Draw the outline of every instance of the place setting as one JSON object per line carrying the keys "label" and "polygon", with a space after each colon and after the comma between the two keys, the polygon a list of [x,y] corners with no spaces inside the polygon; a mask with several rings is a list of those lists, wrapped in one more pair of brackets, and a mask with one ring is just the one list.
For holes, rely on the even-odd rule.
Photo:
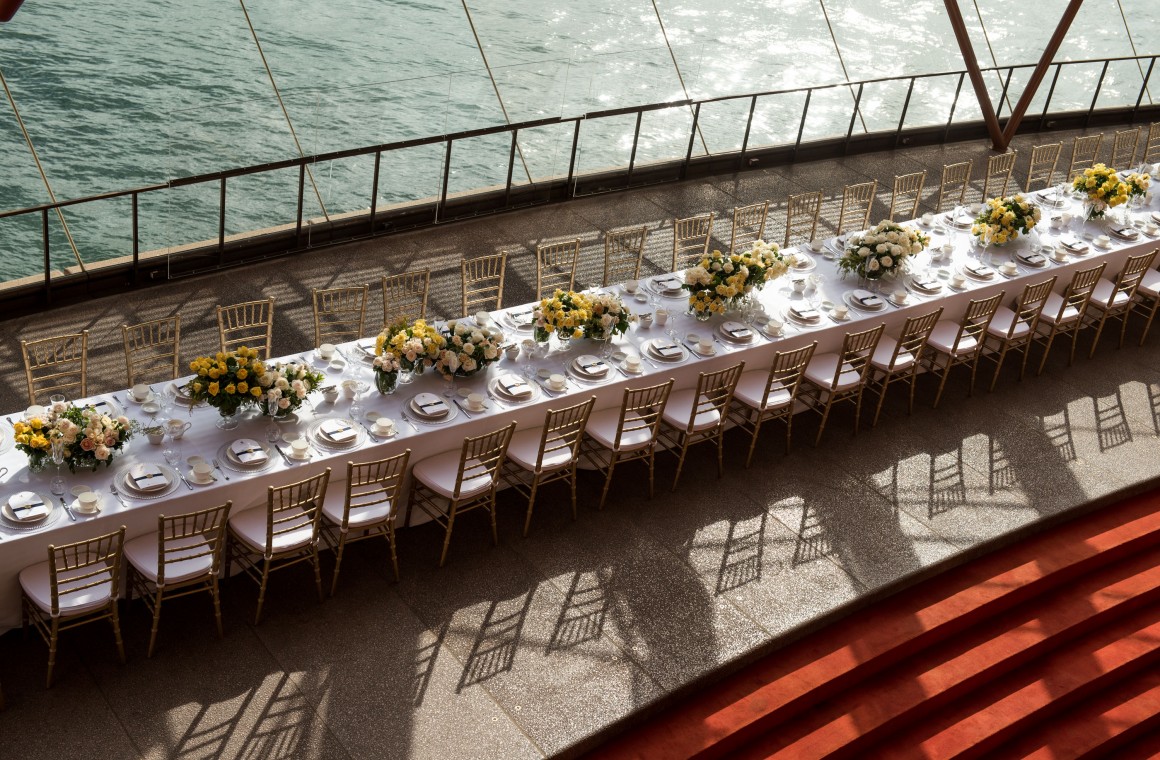
{"label": "place setting", "polygon": [[565,393],[568,389],[568,381],[565,374],[553,372],[549,369],[545,368],[540,368],[535,373],[536,380],[541,387],[548,392],[549,395],[555,397]]}
{"label": "place setting", "polygon": [[611,366],[601,358],[590,354],[585,354],[576,357],[569,363],[569,371],[573,378],[582,382],[590,384],[600,384],[608,379]]}
{"label": "place setting", "polygon": [[209,406],[205,400],[195,401],[189,394],[186,389],[188,384],[194,378],[190,377],[182,381],[172,381],[166,387],[168,392],[174,400],[175,404],[192,409]]}
{"label": "place setting", "polygon": [[1076,256],[1085,256],[1090,252],[1090,248],[1086,242],[1073,235],[1061,237],[1057,243],[1070,254]]}
{"label": "place setting", "polygon": [[234,472],[245,473],[261,472],[269,468],[273,462],[270,457],[271,453],[266,443],[253,439],[243,438],[222,445],[215,460]]}
{"label": "place setting", "polygon": [[978,261],[967,261],[962,264],[962,273],[968,278],[980,282],[989,282],[995,279],[996,274],[996,270],[991,266]]}
{"label": "place setting", "polygon": [[1140,231],[1134,227],[1126,225],[1121,226],[1111,226],[1107,229],[1110,236],[1126,242],[1135,242],[1139,240],[1140,235]]}
{"label": "place setting", "polygon": [[799,273],[806,273],[815,269],[817,265],[816,259],[812,256],[804,251],[795,249],[787,252],[785,256],[786,263],[791,271]]}
{"label": "place setting", "polygon": [[309,427],[308,440],[319,447],[331,451],[343,451],[355,449],[365,443],[367,434],[366,429],[351,419],[344,417],[331,417],[314,421]]}
{"label": "place setting", "polygon": [[981,210],[981,204],[973,204],[969,207],[964,207],[960,206],[944,214],[942,218],[943,223],[955,229],[969,229],[973,224],[976,217]]}
{"label": "place setting", "polygon": [[1040,205],[1052,208],[1060,208],[1069,204],[1071,200],[1070,195],[1067,191],[1061,190],[1059,186],[1055,186],[1037,191],[1033,197],[1034,201]]}
{"label": "place setting", "polygon": [[1039,251],[1029,250],[1020,250],[1015,253],[1015,257],[1018,262],[1026,266],[1033,268],[1045,268],[1049,266],[1049,262],[1046,256]]}
{"label": "place setting", "polygon": [[219,481],[214,474],[214,469],[212,464],[201,457],[196,455],[190,457],[186,460],[189,467],[186,477],[187,482],[193,485],[202,486],[207,486]]}
{"label": "place setting", "polygon": [[131,464],[119,470],[114,476],[114,483],[120,494],[135,499],[150,500],[162,498],[174,492],[180,480],[179,474],[172,468],[167,465],[145,462]]}
{"label": "place setting", "polygon": [[479,393],[466,388],[458,388],[456,395],[458,397],[453,397],[454,402],[466,416],[470,418],[475,415],[490,411],[491,407],[487,404],[484,394]]}
{"label": "place setting", "polygon": [[830,260],[842,255],[844,253],[848,235],[842,234],[825,241],[824,246],[823,257]]}
{"label": "place setting", "polygon": [[886,308],[886,302],[881,296],[864,289],[854,289],[845,293],[843,299],[851,308],[868,313],[879,312]]}
{"label": "place setting", "polygon": [[667,363],[680,363],[686,360],[689,355],[688,351],[673,339],[657,337],[646,341],[642,346],[649,357],[654,360]]}
{"label": "place setting", "polygon": [[934,296],[942,292],[943,286],[939,279],[928,272],[917,272],[909,275],[904,283],[911,291],[921,296]]}
{"label": "place setting", "polygon": [[518,331],[523,332],[532,332],[535,321],[535,309],[531,306],[523,306],[504,313],[503,319],[509,326]]}
{"label": "place setting", "polygon": [[802,300],[791,302],[786,308],[784,316],[786,320],[800,327],[815,327],[821,324],[822,316],[821,312],[812,304],[803,299]]}
{"label": "place setting", "polygon": [[29,532],[45,528],[55,523],[60,518],[61,510],[57,509],[53,499],[35,491],[20,491],[10,495],[0,507],[0,525],[11,530]]}
{"label": "place setting", "polygon": [[690,332],[685,337],[684,343],[692,353],[703,358],[714,356],[718,353],[715,342],[711,333],[702,333]]}
{"label": "place setting", "polygon": [[616,351],[610,357],[619,371],[626,376],[638,376],[643,374],[644,369],[640,355],[632,354],[622,351]]}
{"label": "place setting", "polygon": [[539,392],[535,384],[528,383],[525,378],[511,372],[505,372],[491,379],[488,384],[488,390],[492,397],[509,405],[521,405],[529,402],[538,397]]}
{"label": "place setting", "polygon": [[74,515],[89,517],[97,515],[103,511],[105,504],[103,495],[87,486],[78,484],[69,490],[74,499],[68,506],[69,511]]}
{"label": "place setting", "polygon": [[754,342],[754,331],[749,327],[741,322],[733,320],[726,320],[718,326],[717,331],[721,338],[725,341],[725,345],[735,347],[742,347],[750,345]]}
{"label": "place setting", "polygon": [[647,286],[654,294],[668,298],[684,297],[685,293],[683,286],[683,278],[677,274],[665,274],[651,279],[647,281]]}
{"label": "place setting", "polygon": [[404,417],[428,425],[439,425],[448,423],[458,415],[457,407],[449,404],[441,397],[431,392],[421,392],[407,400],[405,406],[411,417]]}

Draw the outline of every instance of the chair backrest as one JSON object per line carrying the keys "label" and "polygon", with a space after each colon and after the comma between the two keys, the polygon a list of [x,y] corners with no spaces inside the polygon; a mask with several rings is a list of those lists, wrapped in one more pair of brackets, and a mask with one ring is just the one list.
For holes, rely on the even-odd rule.
{"label": "chair backrest", "polygon": [[964,204],[966,194],[973,168],[973,160],[943,166],[938,200],[936,206],[936,214],[960,205]]}
{"label": "chair backrest", "polygon": [[1062,147],[1062,142],[1037,146],[1033,148],[1029,165],[1026,186],[1027,192],[1036,189],[1035,185],[1042,183],[1043,189],[1055,185],[1055,176]]}
{"label": "chair backrest", "polygon": [[430,269],[426,268],[382,277],[383,311],[383,326],[387,327],[401,321],[409,324],[420,319],[425,319],[430,278]]}
{"label": "chair backrest", "polygon": [[1134,169],[1138,142],[1141,131],[1140,127],[1116,132],[1114,136],[1111,164],[1113,169],[1120,170]]}
{"label": "chair backrest", "polygon": [[365,317],[368,292],[368,286],[363,286],[326,289],[316,289],[312,290],[316,339],[315,344],[348,342],[362,337],[365,331]]}
{"label": "chair backrest", "polygon": [[498,254],[487,255],[471,259],[461,261],[462,288],[462,315],[470,315],[481,309],[494,310],[502,308],[504,283],[508,253],[504,251]]}
{"label": "chair backrest", "polygon": [[838,223],[837,234],[841,235],[847,231],[858,231],[868,228],[871,211],[877,187],[877,179],[869,182],[848,185],[843,188],[843,198]]}
{"label": "chair backrest", "polygon": [[817,340],[810,344],[800,348],[776,353],[770,367],[768,378],[761,402],[761,408],[765,408],[768,402],[770,392],[788,391],[791,401],[796,399],[802,378],[809,363],[812,358],[817,346]]}
{"label": "chair backrest", "polygon": [[1077,173],[1093,166],[1096,160],[1100,146],[1102,142],[1103,133],[1085,136],[1078,136],[1074,138],[1072,156],[1068,171],[1068,178],[1073,180]]}
{"label": "chair backrest", "polygon": [[1053,276],[1047,280],[1037,283],[1030,284],[1025,287],[1015,306],[1015,316],[1008,328],[1007,337],[1008,341],[1014,336],[1019,325],[1023,324],[1029,328],[1028,337],[1034,334],[1044,307],[1048,297],[1053,291],[1057,278]]}
{"label": "chair backrest", "polygon": [[605,235],[605,254],[603,284],[605,286],[631,279],[639,279],[644,250],[648,235],[648,227],[645,225],[640,227],[610,232]]}
{"label": "chair backrest", "polygon": [[786,228],[783,245],[789,246],[791,238],[807,241],[813,240],[816,235],[817,225],[822,203],[822,191],[814,191],[805,193],[790,195],[787,201],[787,211]]}
{"label": "chair backrest", "polygon": [[[1095,286],[1100,279],[1106,267],[1106,261],[1092,268],[1076,271],[1063,299],[1058,312],[1055,316],[1057,325],[1062,322],[1064,313],[1068,307],[1074,308],[1081,318],[1086,311],[1087,306]],[[1082,323],[1077,321],[1077,325]]]}
{"label": "chair backrest", "polygon": [[[1123,268],[1116,279],[1115,290],[1124,293],[1127,297],[1127,304],[1131,302],[1142,279],[1143,275],[1151,266],[1160,249],[1155,249],[1149,252],[1129,257],[1126,261]],[[1114,303],[1114,299],[1109,299],[1109,304]]]}
{"label": "chair backrest", "polygon": [[[157,586],[165,585],[168,568],[204,557],[209,557],[211,562],[209,573],[216,576],[220,573],[221,558],[226,531],[225,527],[233,501],[227,501],[223,505],[174,516],[158,515],[158,545]],[[176,571],[180,574],[183,568],[177,567]]]}
{"label": "chair backrest", "polygon": [[966,354],[959,354],[959,347],[965,340],[975,340],[975,347],[969,354],[976,354],[980,352],[983,346],[985,332],[1005,296],[1005,290],[985,299],[971,300],[965,313],[953,347],[954,356],[962,356]]}
{"label": "chair backrest", "polygon": [[270,358],[272,351],[272,326],[274,311],[274,298],[270,298],[223,307],[218,305],[217,310],[221,351],[226,352],[244,346],[259,351],[259,359],[264,361]]}
{"label": "chair backrest", "polygon": [[738,248],[747,249],[757,240],[763,240],[768,211],[769,200],[763,202],[735,208],[734,207],[729,252],[736,252]]}
{"label": "chair backrest", "polygon": [[36,405],[39,398],[61,393],[70,398],[82,398],[87,396],[87,330],[78,333],[20,342],[24,360],[29,402]]}
{"label": "chair backrest", "polygon": [[[931,333],[941,317],[944,308],[940,307],[935,310],[919,316],[909,317],[904,324],[888,366],[895,367],[900,356],[908,354],[916,359],[921,356]],[[912,365],[917,368],[918,364],[916,360]]]}
{"label": "chair backrest", "polygon": [[1150,124],[1145,145],[1143,162],[1147,163],[1153,163],[1160,162],[1160,122],[1155,122]]}
{"label": "chair backrest", "polygon": [[58,616],[60,611],[60,598],[75,594],[85,594],[87,590],[109,584],[111,599],[116,600],[119,594],[125,527],[121,526],[117,531],[92,538],[61,546],[48,545],[50,588],[50,610],[53,617]]}
{"label": "chair backrest", "polygon": [[736,365],[712,372],[700,373],[694,399],[686,425],[685,431],[690,434],[698,424],[698,420],[705,420],[708,415],[716,415],[717,419],[716,430],[720,430],[724,425],[737,383],[744,369],[744,360]]}
{"label": "chair backrest", "polygon": [[662,384],[640,388],[625,388],[614,444],[614,449],[619,449],[623,438],[627,435],[631,437],[641,431],[646,431],[650,441],[655,441],[662,416],[674,383],[673,378]]}
{"label": "chair backrest", "polygon": [[983,200],[1007,195],[1007,191],[1017,158],[1017,151],[1008,151],[1010,152],[992,156],[988,158],[986,174],[984,179]]}
{"label": "chair backrest", "polygon": [[399,498],[411,453],[409,448],[402,453],[382,459],[359,463],[347,462],[347,480],[341,530],[347,531],[351,515],[369,508],[384,504],[388,505],[388,513],[393,517],[399,503]]}
{"label": "chair backrest", "polygon": [[714,213],[710,213],[681,219],[674,219],[673,226],[673,248],[672,271],[678,271],[689,267],[693,263],[699,262],[708,252],[712,228]]}
{"label": "chair backrest", "polygon": [[889,219],[895,222],[897,214],[901,214],[904,220],[916,218],[921,193],[925,182],[926,171],[902,175],[895,176],[889,214]]}
{"label": "chair backrest", "polygon": [[537,273],[536,296],[538,300],[552,295],[556,289],[568,291],[573,290],[580,251],[580,238],[568,241],[541,245],[536,247]]}
{"label": "chair backrest", "polygon": [[331,470],[327,468],[323,473],[297,482],[281,486],[268,486],[267,525],[265,550],[268,555],[276,537],[309,527],[312,532],[312,540],[316,540],[322,505],[324,500]]}
{"label": "chair backrest", "polygon": [[161,379],[176,379],[179,374],[180,328],[180,314],[170,317],[132,325],[122,325],[122,329],[127,372],[128,388],[140,382],[150,382]]}
{"label": "chair backrest", "polygon": [[494,488],[512,436],[517,424],[513,421],[508,425],[492,432],[464,439],[454,491],[454,498],[458,499],[465,481],[475,482],[482,478],[486,478]]}
{"label": "chair backrest", "polygon": [[572,463],[578,461],[578,450],[591,412],[596,400],[594,396],[581,403],[561,409],[554,410],[549,409],[545,418],[536,464],[536,471],[541,470],[544,459],[564,450],[569,451]]}
{"label": "chair backrest", "polygon": [[864,383],[870,366],[870,361],[885,328],[885,324],[881,324],[871,329],[855,333],[846,333],[841,351],[829,389],[831,391],[835,390],[840,382],[843,375],[850,372],[855,372],[859,377],[859,383]]}

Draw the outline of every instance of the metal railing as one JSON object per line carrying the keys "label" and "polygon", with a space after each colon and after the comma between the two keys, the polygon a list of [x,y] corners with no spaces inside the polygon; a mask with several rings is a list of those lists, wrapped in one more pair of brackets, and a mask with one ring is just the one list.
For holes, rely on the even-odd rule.
{"label": "metal railing", "polygon": [[[853,101],[845,135],[826,139],[825,154],[840,155],[862,138],[872,150],[901,143],[904,133],[924,132],[929,142],[947,142],[953,128],[972,138],[981,133],[981,121],[954,121],[967,74],[965,70],[899,76],[617,108],[567,117],[552,117],[323,153],[186,177],[155,184],[0,212],[0,219],[39,214],[44,258],[43,282],[0,291],[0,301],[52,302],[54,292],[97,276],[130,288],[142,283],[142,252],[140,248],[140,197],[188,186],[218,184],[217,241],[188,241],[180,255],[163,248],[145,261],[165,260],[161,280],[320,247],[314,241],[304,242],[304,198],[307,167],[353,157],[374,156],[374,166],[367,210],[330,224],[331,232],[323,237],[323,246],[457,219],[649,183],[685,179],[691,169],[703,163],[714,171],[730,171],[747,166],[752,155],[770,155],[774,160],[793,161],[799,157],[812,100],[825,91],[848,90]],[[130,247],[120,265],[100,267],[100,274],[53,272],[50,245],[50,212],[125,197],[131,198]],[[296,216],[293,222],[242,241],[226,241],[227,190],[231,179],[289,169],[298,169]],[[442,176],[438,196],[385,211],[378,207],[383,154],[431,145],[443,145]],[[511,135],[505,186],[449,200],[448,189],[453,148],[457,142],[499,134]],[[573,127],[567,174],[513,186],[513,173],[519,134],[534,128],[567,125]],[[1024,132],[1046,127],[1057,85],[1064,67],[1103,65],[1086,112],[1058,112],[1087,125],[1095,112],[1111,64],[1133,62],[1143,74],[1135,105],[1115,108],[1120,117],[1135,121],[1142,110],[1152,113],[1157,106],[1143,103],[1158,55],[1058,62],[1038,116],[1024,118]],[[627,166],[586,173],[576,171],[583,124],[622,116],[635,116],[635,128]],[[644,114],[676,108],[689,109],[692,115],[684,157],[641,168],[636,161]],[[693,155],[704,107],[711,104],[750,101],[739,149]],[[755,113],[762,98],[799,95],[803,100],[794,141],[751,146]],[[896,128],[855,133],[866,88],[900,82],[908,83]],[[945,123],[905,128],[917,82],[949,77],[958,79]],[[1002,86],[997,112],[1001,116],[1014,73],[1035,68],[1033,63],[983,69],[983,73],[1000,76]],[[185,266],[171,266],[170,256],[186,262]],[[155,267],[148,279],[158,279]]]}

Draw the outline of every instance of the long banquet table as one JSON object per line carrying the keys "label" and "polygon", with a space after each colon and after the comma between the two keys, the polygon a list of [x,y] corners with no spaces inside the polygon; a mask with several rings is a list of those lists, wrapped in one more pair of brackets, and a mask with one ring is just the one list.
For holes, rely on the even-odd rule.
{"label": "long banquet table", "polygon": [[[541,391],[534,400],[517,406],[488,397],[489,411],[469,414],[455,407],[455,417],[441,425],[408,424],[399,412],[416,391],[443,392],[445,385],[430,373],[384,397],[375,391],[370,367],[356,357],[357,348],[349,344],[343,348],[351,360],[340,374],[324,368],[329,384],[352,378],[367,382],[369,390],[362,398],[363,410],[388,415],[396,421],[397,436],[386,440],[367,439],[354,450],[335,452],[317,449],[309,462],[289,463],[274,455],[268,469],[257,473],[215,472],[218,481],[188,488],[182,483],[161,499],[126,499],[126,508],[108,493],[114,476],[135,462],[161,463],[163,446],[151,445],[139,434],[110,468],[63,474],[69,486],[88,485],[103,495],[102,511],[92,516],[78,515],[74,523],[58,506],[39,530],[17,530],[0,520],[0,632],[20,625],[18,574],[23,567],[45,560],[47,545],[68,543],[127,526],[127,539],[156,530],[158,514],[172,515],[233,500],[235,512],[265,504],[267,487],[300,480],[332,467],[330,498],[342,498],[347,461],[365,461],[412,449],[412,463],[434,454],[458,448],[464,437],[489,431],[515,420],[519,430],[541,426],[546,411],[596,395],[598,409],[618,406],[624,389],[674,379],[676,389],[695,387],[698,374],[744,361],[747,369],[766,369],[775,353],[818,341],[818,352],[839,350],[844,334],[883,323],[894,334],[906,319],[942,305],[945,318],[959,319],[969,300],[1005,291],[1009,302],[1025,285],[1055,276],[1057,292],[1065,289],[1074,271],[1106,261],[1105,277],[1114,277],[1127,256],[1157,247],[1157,238],[1142,234],[1133,244],[1115,241],[1104,251],[1093,246],[1088,253],[1038,270],[1024,266],[1010,279],[997,273],[991,282],[968,281],[961,293],[944,288],[941,296],[923,297],[912,293],[904,306],[889,304],[879,314],[850,310],[851,320],[840,323],[826,316],[813,328],[787,322],[783,336],[774,339],[757,332],[751,345],[737,348],[718,342],[715,356],[689,355],[679,363],[644,362],[639,377],[610,370],[604,382],[589,384],[570,379],[567,391],[556,395]],[[764,311],[780,319],[790,301],[801,298],[842,303],[843,294],[858,286],[856,278],[841,278],[834,261],[811,251],[814,266],[807,272],[794,271],[769,285],[757,296]],[[260,417],[245,418],[235,431],[217,429],[217,411],[209,407],[176,412],[193,423],[182,442],[181,456],[219,457],[220,446],[242,436],[265,441],[269,421]],[[625,302],[634,312],[652,311],[661,303],[671,312],[670,325],[645,327],[637,323],[614,343],[616,349],[634,353],[649,338],[662,337],[671,326],[679,336],[710,331],[720,318],[705,325],[684,314],[684,298],[655,298],[643,304],[626,295]],[[40,473],[29,473],[24,455],[12,447],[12,429],[6,424],[0,440],[0,467],[8,469],[0,479],[0,503],[19,490],[32,490],[49,497],[53,465]],[[969,233],[936,224],[932,234],[931,250],[949,241],[956,245],[952,260],[931,263],[929,251],[918,255],[914,266],[953,270],[978,252],[969,245]],[[315,393],[299,412],[300,422],[287,428],[304,432],[319,418],[347,415],[352,402],[344,396],[332,405]],[[530,366],[560,372],[574,356],[595,351],[585,340],[567,349],[532,358]],[[524,354],[515,363],[504,357],[478,376],[457,381],[460,387],[484,393],[488,379],[500,372],[526,370]],[[145,420],[139,408],[120,390],[92,398],[116,402],[130,417]],[[817,286],[800,295],[792,291],[792,278],[813,274]],[[1042,242],[1052,245],[1060,233],[1048,227],[1047,218],[1061,209],[1044,209]],[[1029,243],[1022,237],[1016,244],[989,251],[997,262]],[[1134,216],[1146,218],[1158,205],[1153,201]],[[1093,235],[1112,223],[1091,222],[1089,226]],[[509,340],[529,337],[508,326]],[[495,312],[497,325],[505,326],[503,312]],[[312,356],[311,350],[285,359]],[[23,412],[8,415],[9,421],[19,419]],[[1067,210],[1080,213],[1077,203]],[[900,285],[887,284],[886,292]]]}

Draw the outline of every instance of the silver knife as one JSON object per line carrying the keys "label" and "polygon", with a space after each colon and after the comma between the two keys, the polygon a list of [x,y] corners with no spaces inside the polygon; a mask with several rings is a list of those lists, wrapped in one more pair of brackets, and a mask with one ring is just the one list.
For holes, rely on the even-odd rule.
{"label": "silver knife", "polygon": [[173,468],[182,482],[186,485],[187,489],[191,491],[194,490],[193,487],[186,479],[180,468]]}
{"label": "silver knife", "polygon": [[286,463],[288,465],[293,464],[289,458],[281,448],[276,443],[272,446],[279,454]]}
{"label": "silver knife", "polygon": [[380,439],[362,419],[356,420],[366,431],[371,439],[376,442],[381,442]]}
{"label": "silver knife", "polygon": [[71,509],[70,509],[63,496],[60,497],[60,499],[62,506],[68,515],[71,521],[75,522],[77,518],[75,516]]}

